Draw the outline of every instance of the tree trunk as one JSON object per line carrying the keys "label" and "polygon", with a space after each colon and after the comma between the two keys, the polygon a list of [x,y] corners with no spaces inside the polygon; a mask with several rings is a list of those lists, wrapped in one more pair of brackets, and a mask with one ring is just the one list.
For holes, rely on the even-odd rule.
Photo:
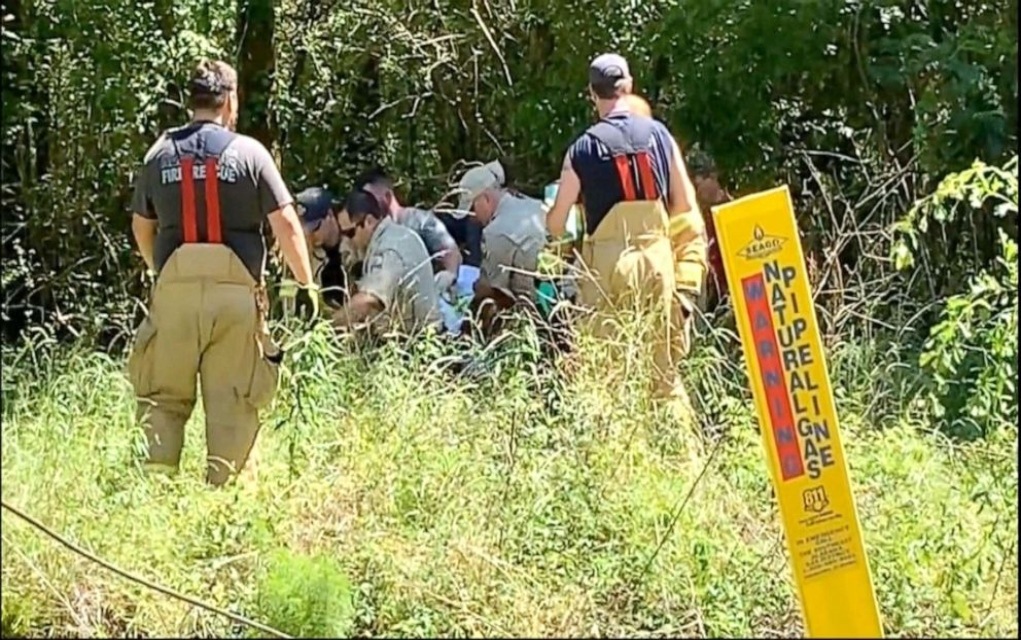
{"label": "tree trunk", "polygon": [[239,131],[251,136],[267,147],[279,162],[279,150],[277,144],[277,133],[269,108],[273,87],[276,62],[274,44],[275,16],[273,0],[242,0],[239,4],[237,25],[239,90],[240,105]]}

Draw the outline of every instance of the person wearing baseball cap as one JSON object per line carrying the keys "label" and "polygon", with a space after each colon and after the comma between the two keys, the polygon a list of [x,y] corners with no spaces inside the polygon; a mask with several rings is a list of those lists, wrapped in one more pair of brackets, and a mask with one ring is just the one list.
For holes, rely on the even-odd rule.
{"label": "person wearing baseball cap", "polygon": [[332,192],[322,187],[308,187],[296,195],[297,210],[304,229],[316,246],[339,244],[339,229],[335,216],[335,207],[336,203]]}
{"label": "person wearing baseball cap", "polygon": [[[334,308],[342,306],[347,298],[348,269],[351,265],[353,254],[349,239],[342,234],[337,216],[342,208],[342,203],[338,201],[330,190],[315,186],[300,191],[296,197],[296,207],[304,229],[315,280],[319,285],[323,302]],[[293,309],[300,311],[304,304],[300,293]]]}
{"label": "person wearing baseball cap", "polygon": [[480,277],[475,286],[475,296],[508,301],[519,300],[536,301],[536,286],[535,277],[538,271],[539,257],[546,244],[545,211],[542,202],[507,188],[505,168],[498,160],[471,168],[462,176],[458,184],[458,211],[471,213],[482,227],[483,254]]}
{"label": "person wearing baseball cap", "polygon": [[202,60],[191,73],[188,99],[193,115],[190,123],[165,133],[148,151],[137,174],[131,203],[133,232],[145,265],[157,274],[149,311],[137,332],[128,361],[128,375],[136,396],[138,417],[147,438],[146,468],[173,473],[179,469],[186,426],[201,393],[206,421],[206,481],[221,486],[245,468],[260,430],[260,412],[268,406],[277,389],[282,352],[270,337],[265,271],[267,253],[265,226],[269,226],[298,285],[312,290],[313,305],[318,302],[303,234],[293,198],[269,151],[256,139],[234,132],[239,110],[236,70],[224,61]]}
{"label": "person wearing baseball cap", "polygon": [[594,58],[588,68],[588,92],[601,120],[582,133],[570,146],[564,158],[558,190],[545,222],[554,238],[563,233],[570,209],[581,200],[584,206],[586,237],[582,242],[581,259],[591,276],[580,279],[579,300],[595,311],[590,328],[597,335],[606,335],[612,325],[601,321],[625,300],[643,299],[660,324],[655,340],[649,345],[655,365],[655,395],[664,398],[687,398],[677,372],[677,363],[690,349],[691,318],[705,278],[706,246],[704,223],[677,142],[662,123],[634,110],[628,105],[634,82],[627,59],[616,53],[605,53]]}

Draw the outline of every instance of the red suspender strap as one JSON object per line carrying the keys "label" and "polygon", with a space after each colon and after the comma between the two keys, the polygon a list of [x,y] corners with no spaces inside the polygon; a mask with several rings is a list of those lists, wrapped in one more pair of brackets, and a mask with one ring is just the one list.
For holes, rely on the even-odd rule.
{"label": "red suspender strap", "polygon": [[218,163],[215,157],[205,159],[205,190],[207,243],[222,243],[221,220],[218,187]]}
{"label": "red suspender strap", "polygon": [[183,157],[181,161],[181,172],[182,177],[181,188],[182,219],[183,237],[184,243],[194,243],[198,241],[197,222],[195,204],[195,193],[193,177],[194,161],[192,157]]}
{"label": "red suspender strap", "polygon": [[646,200],[654,200],[658,199],[658,189],[655,181],[649,156],[647,151],[638,152],[636,159],[638,166],[642,185]]}
{"label": "red suspender strap", "polygon": [[624,194],[624,200],[631,201],[636,199],[635,186],[632,177],[630,167],[627,156],[623,154],[619,154],[614,157],[614,161]]}

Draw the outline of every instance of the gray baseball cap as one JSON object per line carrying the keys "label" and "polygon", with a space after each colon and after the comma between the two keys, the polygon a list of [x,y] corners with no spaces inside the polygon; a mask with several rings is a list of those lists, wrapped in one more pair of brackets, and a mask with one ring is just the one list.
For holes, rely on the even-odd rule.
{"label": "gray baseball cap", "polygon": [[503,187],[505,183],[505,170],[499,161],[493,161],[484,165],[471,168],[460,179],[456,192],[459,197],[458,206],[456,210],[449,212],[454,218],[460,218],[470,214],[474,200],[487,189]]}
{"label": "gray baseball cap", "polygon": [[597,93],[614,91],[620,82],[632,79],[629,66],[625,58],[617,54],[607,53],[598,56],[591,61],[589,68],[589,84]]}

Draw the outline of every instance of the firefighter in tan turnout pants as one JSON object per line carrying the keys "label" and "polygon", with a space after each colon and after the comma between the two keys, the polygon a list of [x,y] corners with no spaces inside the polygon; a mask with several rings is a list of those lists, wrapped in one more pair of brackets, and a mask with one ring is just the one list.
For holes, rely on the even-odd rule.
{"label": "firefighter in tan turnout pants", "polygon": [[596,311],[590,326],[595,335],[612,337],[613,326],[605,321],[608,311],[637,304],[659,317],[652,349],[655,368],[655,390],[658,397],[686,397],[676,369],[679,361],[689,351],[692,313],[706,273],[706,247],[704,226],[678,145],[663,124],[631,108],[632,79],[624,57],[606,53],[594,59],[589,68],[589,90],[601,119],[572,144],[565,158],[557,197],[547,216],[547,230],[556,238],[563,233],[569,209],[581,199],[585,210],[587,235],[580,255],[590,274],[579,281],[579,301]]}
{"label": "firefighter in tan turnout pants", "polygon": [[195,68],[189,88],[193,122],[164,134],[148,152],[136,180],[132,206],[134,235],[145,263],[157,276],[148,314],[138,330],[128,364],[128,374],[137,396],[139,417],[148,439],[148,467],[172,471],[179,467],[185,425],[196,403],[196,376],[200,381],[206,417],[207,482],[219,486],[244,467],[260,429],[258,411],[268,404],[276,390],[281,352],[271,341],[266,324],[267,299],[263,279],[267,250],[262,228],[267,217],[298,285],[310,285],[311,272],[301,224],[292,205],[292,198],[266,148],[256,140],[233,132],[238,112],[237,74],[227,63],[207,61]]}

